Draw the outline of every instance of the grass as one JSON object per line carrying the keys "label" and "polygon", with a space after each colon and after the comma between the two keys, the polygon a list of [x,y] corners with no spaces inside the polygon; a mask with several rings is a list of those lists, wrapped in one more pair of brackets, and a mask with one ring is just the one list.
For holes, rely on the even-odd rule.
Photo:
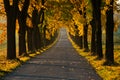
{"label": "grass", "polygon": [[83,52],[83,50],[79,49],[79,47],[69,38],[74,48],[76,49],[79,54],[80,55],[81,55],[87,59],[94,68],[99,75],[104,79],[102,80],[120,80],[120,45],[119,46],[115,46],[115,48],[114,52],[115,56],[114,55],[115,59],[115,60],[119,65],[107,66],[103,66],[103,64],[105,61],[105,59],[99,60],[95,60],[96,58],[96,56],[91,56],[90,53],[86,52]]}
{"label": "grass", "polygon": [[19,64],[20,66],[20,62],[17,60],[2,60],[4,61],[0,61],[0,77],[5,75],[7,73],[12,72],[12,70],[16,68]]}

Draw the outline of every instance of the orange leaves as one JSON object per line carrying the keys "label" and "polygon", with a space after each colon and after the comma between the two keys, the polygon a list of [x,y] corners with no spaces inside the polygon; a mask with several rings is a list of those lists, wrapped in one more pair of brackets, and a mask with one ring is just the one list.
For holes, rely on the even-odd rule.
{"label": "orange leaves", "polygon": [[0,44],[2,44],[6,39],[6,33],[7,35],[6,31],[6,27],[4,26],[5,27],[0,27]]}
{"label": "orange leaves", "polygon": [[27,18],[26,23],[28,26],[28,27],[32,27],[30,28],[34,27],[30,25],[32,25],[32,22],[30,18]]}

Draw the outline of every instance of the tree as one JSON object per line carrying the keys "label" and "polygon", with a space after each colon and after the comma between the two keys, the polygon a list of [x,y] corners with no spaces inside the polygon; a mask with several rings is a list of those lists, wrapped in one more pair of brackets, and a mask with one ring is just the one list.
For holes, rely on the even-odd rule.
{"label": "tree", "polygon": [[33,42],[32,40],[33,48],[36,52],[40,47],[40,34],[38,26],[38,16],[40,18],[38,15],[38,11],[34,6],[34,9],[32,13],[32,21],[33,31],[33,35],[32,33],[33,37],[32,35],[33,39],[32,38]]}
{"label": "tree", "polygon": [[[84,51],[87,52],[89,51],[88,42],[88,26],[87,21],[85,21],[83,29],[84,34],[83,35],[83,41],[84,39],[83,43],[84,47],[83,45],[84,48]],[[87,20],[86,17],[87,19],[86,14],[86,6],[84,6],[83,9],[83,16],[85,19],[86,20]],[[84,4],[84,3],[83,2],[83,4]]]}
{"label": "tree", "polygon": [[2,0],[4,1],[4,5],[7,17],[7,59],[15,59],[16,57],[16,47],[15,34],[16,24],[17,12],[18,0],[13,0],[12,2],[12,6],[10,3],[11,3],[9,0]]}
{"label": "tree", "polygon": [[102,59],[103,58],[102,45],[102,36],[101,23],[101,8],[100,10],[101,6],[101,0],[92,0],[92,2],[93,10],[96,12],[93,12],[93,17],[95,17],[95,23],[96,33],[95,31],[96,36],[95,40],[96,42],[96,53],[98,57],[98,59]]}
{"label": "tree", "polygon": [[96,8],[95,1],[94,0],[90,1],[92,2],[92,7],[93,11],[92,9],[92,15],[93,17],[90,23],[92,27],[92,31],[91,40],[91,55],[96,55],[96,33],[95,35],[96,31],[96,27],[95,22],[96,11],[95,6]]}
{"label": "tree", "polygon": [[[80,30],[76,30],[75,40],[76,44],[78,44],[78,46],[82,49],[84,48],[84,51],[88,51],[88,42],[87,42],[87,28],[88,28],[87,24],[84,25],[83,29],[80,29]],[[84,18],[85,19],[86,18],[86,13],[85,10],[83,10],[83,5],[82,4],[84,4],[84,1],[76,0],[76,1],[75,0],[70,0],[70,1],[74,5],[74,7],[77,11],[75,11],[79,13],[79,15],[81,15],[81,16],[77,16],[77,18],[74,17],[74,19],[77,19],[73,21],[76,23],[75,28],[76,26],[80,26],[80,25],[77,24],[77,23],[81,23],[84,24],[84,20],[82,18]],[[80,17],[82,20],[80,21],[79,20],[77,21],[78,17]],[[78,34],[82,32],[84,32],[84,34],[82,33],[82,35]],[[73,16],[76,14],[72,13]],[[78,27],[77,28],[78,29]],[[85,8],[84,9],[85,9]],[[77,21],[77,22],[76,21]],[[81,26],[82,27],[82,26]]]}
{"label": "tree", "polygon": [[44,10],[45,10],[43,6],[44,6],[45,1],[43,0],[41,1],[42,6],[39,7],[41,8],[37,8],[37,7],[40,3],[38,0],[35,7],[34,5],[33,7],[34,9],[32,13],[32,19],[33,33],[33,42],[32,42],[34,50],[37,51],[39,51],[39,49],[45,46],[44,43],[44,35],[46,35],[42,32],[45,30],[43,30],[45,25],[44,22]]}
{"label": "tree", "polygon": [[25,0],[23,4],[23,6],[21,12],[19,8],[18,10],[19,14],[18,15],[18,20],[20,28],[19,29],[19,56],[23,54],[26,54],[26,38],[25,40],[26,35],[26,31],[27,27],[26,22],[28,14],[29,13],[27,13],[30,2],[30,0]]}
{"label": "tree", "polygon": [[76,35],[75,36],[77,45],[81,48],[79,49],[83,49],[83,36],[80,36],[79,33],[78,27],[79,26],[75,25],[77,27],[75,33],[76,31]]}
{"label": "tree", "polygon": [[107,62],[103,63],[109,65],[114,64],[114,51],[113,53],[114,49],[113,36],[114,26],[113,13],[113,4],[114,0],[110,0],[109,5],[107,5],[108,8],[106,12],[106,20],[107,18],[106,25],[106,46],[105,57],[106,61]]}

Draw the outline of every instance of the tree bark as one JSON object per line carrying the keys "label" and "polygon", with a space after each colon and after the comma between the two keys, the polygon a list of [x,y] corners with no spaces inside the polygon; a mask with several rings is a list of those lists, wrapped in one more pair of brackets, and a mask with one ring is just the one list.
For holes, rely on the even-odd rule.
{"label": "tree bark", "polygon": [[13,0],[13,5],[10,5],[10,4],[9,0],[2,0],[4,1],[4,5],[7,17],[7,59],[15,59],[16,57],[16,46],[15,33],[16,25],[17,11],[18,0]]}
{"label": "tree bark", "polygon": [[97,4],[96,9],[96,21],[95,19],[96,23],[96,49],[97,47],[96,52],[98,56],[98,59],[102,59],[103,58],[102,45],[102,33],[101,26],[102,28],[101,23],[101,8],[100,10],[101,4],[101,0],[96,0],[96,6]]}
{"label": "tree bark", "polygon": [[[85,52],[88,52],[89,51],[88,42],[88,33],[87,35],[88,31],[88,25],[86,21],[83,28],[84,35],[83,36],[83,47]],[[83,16],[86,20],[86,7],[84,7]]]}
{"label": "tree bark", "polygon": [[83,49],[83,36],[80,36],[76,35],[76,39],[77,45],[81,48],[79,49]]}
{"label": "tree bark", "polygon": [[[94,17],[93,20],[91,22],[92,29],[91,42],[91,55],[96,55],[96,44],[95,37],[96,39],[95,31],[96,33],[96,28],[94,24],[95,24]],[[93,15],[94,15],[94,14],[93,13]]]}
{"label": "tree bark", "polygon": [[112,6],[108,6],[109,8],[106,12],[106,20],[107,18],[106,27],[106,49],[105,54],[106,64],[110,65],[114,63],[114,49],[113,36],[114,26],[113,15],[113,0],[111,0],[110,5],[112,5]]}
{"label": "tree bark", "polygon": [[83,39],[84,37],[83,46],[84,44],[83,48],[84,46],[84,51],[87,52],[89,51],[88,42],[88,33],[87,35],[88,31],[88,25],[87,23],[84,27],[84,32]]}
{"label": "tree bark", "polygon": [[[96,34],[95,41],[96,41],[96,54],[98,55],[98,59],[102,59],[103,58],[103,52],[102,51],[101,9],[100,8],[101,7],[101,0],[92,0],[92,6],[93,6],[93,9],[95,12],[93,13],[93,17],[95,17],[95,27],[96,27],[96,33],[95,34]],[[94,14],[95,13],[95,14]],[[95,16],[94,16],[95,15]]]}
{"label": "tree bark", "polygon": [[76,29],[75,33],[76,31],[75,35],[75,39],[74,39],[76,44],[80,47],[81,50],[83,47],[83,36],[79,36],[79,32],[78,27],[77,25],[74,25]]}
{"label": "tree bark", "polygon": [[32,39],[32,35],[33,29],[28,27],[27,32],[27,39],[28,51],[30,53],[34,52],[33,51]]}
{"label": "tree bark", "polygon": [[38,11],[35,7],[32,13],[32,17],[33,31],[33,42],[32,40],[33,44],[32,42],[34,50],[37,51],[39,48],[40,50],[40,34],[38,25],[39,23],[39,18],[40,20],[39,16]]}
{"label": "tree bark", "polygon": [[19,29],[19,56],[23,55],[21,54],[26,54],[27,53],[26,50],[26,38],[25,40],[26,36],[26,31],[27,27],[26,22],[27,16],[28,14],[27,13],[30,2],[30,0],[25,0],[24,4],[23,5],[22,11],[19,10],[19,12],[18,19],[20,28]]}

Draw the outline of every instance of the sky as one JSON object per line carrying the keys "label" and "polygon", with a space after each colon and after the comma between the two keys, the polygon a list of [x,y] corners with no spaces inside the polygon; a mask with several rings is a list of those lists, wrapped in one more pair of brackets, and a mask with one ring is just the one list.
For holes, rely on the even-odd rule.
{"label": "sky", "polygon": [[120,4],[120,0],[117,0],[116,3],[119,4]]}

